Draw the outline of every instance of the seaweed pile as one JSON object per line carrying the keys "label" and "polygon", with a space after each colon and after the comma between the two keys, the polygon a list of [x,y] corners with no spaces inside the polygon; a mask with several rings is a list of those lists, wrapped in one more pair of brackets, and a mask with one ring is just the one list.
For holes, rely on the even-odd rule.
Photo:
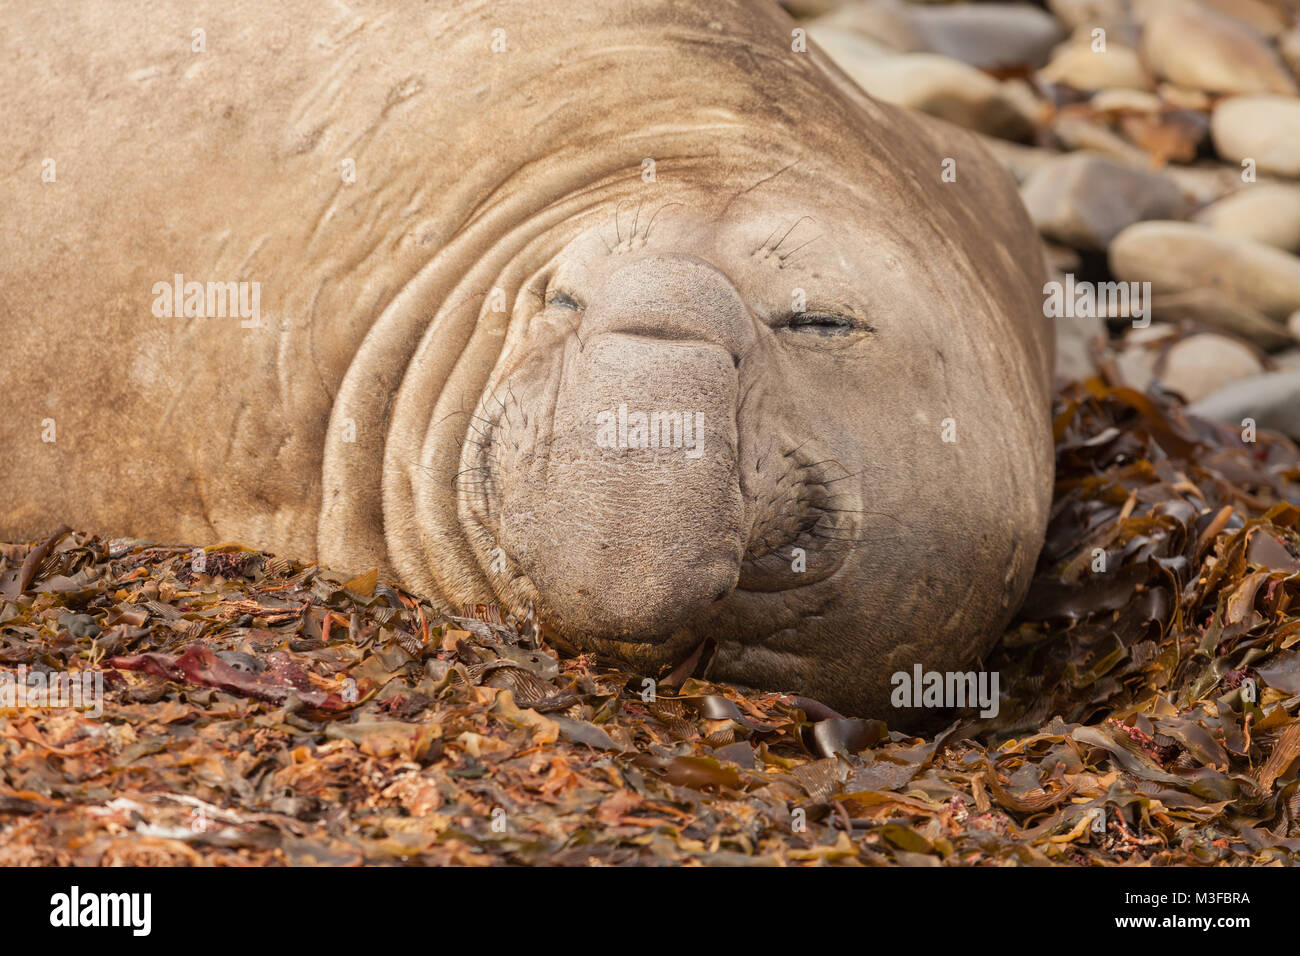
{"label": "seaweed pile", "polygon": [[[789,694],[748,694],[688,674],[632,675],[559,647],[535,625],[483,605],[445,616],[370,572],[351,579],[233,544],[204,550],[58,531],[45,541],[0,549],[0,864],[148,865],[489,864],[1281,864],[1300,849],[1300,452],[1287,440],[1188,419],[1174,403],[1095,379],[1061,392],[1056,411],[1058,481],[1048,539],[1026,607],[984,667],[999,672],[1004,696],[996,718],[956,712],[938,734],[912,737]],[[103,692],[92,707],[24,706],[14,688],[72,673],[101,675]]]}

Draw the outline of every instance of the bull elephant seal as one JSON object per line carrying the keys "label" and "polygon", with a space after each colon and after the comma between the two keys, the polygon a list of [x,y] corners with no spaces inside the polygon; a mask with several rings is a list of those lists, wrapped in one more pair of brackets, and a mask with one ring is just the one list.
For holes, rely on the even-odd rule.
{"label": "bull elephant seal", "polygon": [[355,572],[376,566],[448,605],[494,600],[518,612],[532,602],[545,625],[575,642],[652,673],[712,638],[711,678],[805,694],[850,712],[887,716],[892,672],[965,667],[992,642],[1023,596],[1044,534],[1052,470],[1049,400],[1051,330],[1041,317],[1037,240],[1010,181],[967,134],[869,100],[766,1],[524,2],[190,2],[17,4],[5,12],[7,227],[1,237],[0,330],[7,394],[1,533],[8,538],[42,536],[53,524],[200,544],[234,540]]}

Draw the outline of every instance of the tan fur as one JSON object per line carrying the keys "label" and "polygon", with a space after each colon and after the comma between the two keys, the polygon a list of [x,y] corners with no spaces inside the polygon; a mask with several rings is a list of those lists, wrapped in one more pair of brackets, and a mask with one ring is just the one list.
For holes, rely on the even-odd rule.
{"label": "tan fur", "polygon": [[[37,538],[56,525],[200,544],[234,540],[353,571],[378,565],[443,601],[535,602],[550,625],[639,666],[659,667],[713,636],[714,677],[805,692],[859,712],[882,711],[891,670],[963,666],[993,638],[1023,596],[1042,538],[1050,492],[1050,327],[1041,317],[1037,242],[1011,182],[967,133],[870,101],[817,51],[792,52],[792,21],[761,0],[610,2],[225,2],[20,4],[7,10],[0,39],[0,88],[6,91],[6,228],[0,236],[0,345],[10,406],[1,420],[0,539]],[[707,412],[719,428],[699,469],[668,457],[645,469],[583,443],[591,414],[623,397]],[[238,318],[156,318],[154,286],[180,272],[187,280],[261,283],[261,328],[242,328]],[[841,508],[827,514],[805,578],[791,577],[787,557],[811,493],[771,463],[798,459],[819,482],[832,466],[786,455],[805,442],[835,464]],[[875,327],[833,342],[778,328],[796,287]],[[581,298],[578,311],[545,304],[560,286]],[[476,459],[480,426],[493,428],[488,459]],[[955,418],[958,442],[940,442],[941,421]],[[940,181],[944,159],[956,160],[957,182]],[[55,160],[57,181],[41,182],[44,159]],[[206,52],[191,51],[195,28],[205,31]]]}

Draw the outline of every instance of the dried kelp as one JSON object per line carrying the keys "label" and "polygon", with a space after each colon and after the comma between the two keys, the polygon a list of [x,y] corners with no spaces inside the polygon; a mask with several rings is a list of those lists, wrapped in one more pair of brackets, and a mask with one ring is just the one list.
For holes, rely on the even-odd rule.
{"label": "dried kelp", "polygon": [[880,720],[850,720],[797,696],[744,693],[700,680],[646,679],[555,651],[535,624],[484,606],[445,616],[371,573],[346,581],[307,565],[229,545],[203,552],[142,542],[101,540],[61,530],[36,546],[8,545],[0,559],[0,664],[9,675],[102,671],[102,709],[0,706],[0,864],[698,864],[1289,863],[1300,844],[1300,648],[1300,455],[1290,443],[1188,420],[1171,404],[1096,380],[1062,394],[1056,413],[1058,483],[1048,538],[1028,604],[986,667],[999,670],[1004,697],[997,718],[960,714],[932,738],[902,736]]}

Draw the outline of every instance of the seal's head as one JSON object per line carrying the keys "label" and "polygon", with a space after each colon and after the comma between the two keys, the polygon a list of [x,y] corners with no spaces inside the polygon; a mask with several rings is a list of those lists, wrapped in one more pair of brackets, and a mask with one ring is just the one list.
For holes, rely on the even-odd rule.
{"label": "seal's head", "polygon": [[775,5],[721,0],[714,4],[617,4],[589,16],[586,31],[547,18],[522,52],[483,64],[495,95],[483,117],[456,128],[467,171],[444,198],[446,230],[429,260],[369,331],[336,401],[331,436],[356,417],[355,444],[333,436],[326,457],[320,539],[331,564],[353,568],[380,552],[410,587],[452,605],[493,600],[520,614],[531,605],[554,633],[652,673],[711,641],[708,676],[751,686],[801,692],[857,714],[888,714],[890,678],[896,671],[965,669],[994,638],[1024,594],[1043,537],[1051,488],[1050,326],[1041,315],[1042,253],[1013,183],[969,133],[870,100],[812,46],[802,51],[795,26]]}
{"label": "seal's head", "polygon": [[[978,232],[959,216],[966,192],[944,194],[936,155],[932,188],[872,190],[865,178],[810,164],[725,190],[664,189],[655,201],[612,201],[535,275],[524,292],[534,305],[514,327],[467,428],[457,484],[460,522],[496,595],[516,609],[533,603],[544,624],[581,646],[650,670],[680,660],[707,638],[715,643],[708,676],[751,686],[800,691],[857,713],[883,713],[893,671],[966,667],[1005,623],[1022,596],[1042,540],[1051,476],[1046,360],[1035,261],[1023,261],[995,218]],[[986,159],[977,157],[964,172],[1013,201]]]}

